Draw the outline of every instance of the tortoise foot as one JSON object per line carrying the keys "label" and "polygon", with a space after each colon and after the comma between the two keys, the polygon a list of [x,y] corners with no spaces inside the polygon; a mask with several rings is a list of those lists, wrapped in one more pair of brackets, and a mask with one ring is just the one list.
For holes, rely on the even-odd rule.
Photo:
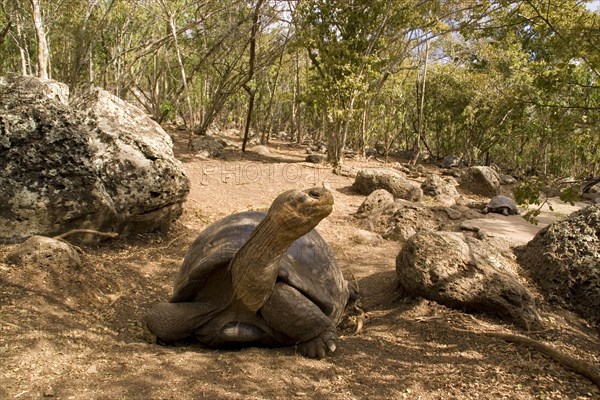
{"label": "tortoise foot", "polygon": [[309,341],[298,344],[298,350],[304,357],[321,359],[325,357],[329,351],[331,353],[335,352],[336,348],[337,335],[335,330],[330,330],[328,329]]}
{"label": "tortoise foot", "polygon": [[158,340],[158,338],[149,328],[146,322],[142,322],[142,330],[143,328],[142,338],[147,342],[151,344],[157,344]]}

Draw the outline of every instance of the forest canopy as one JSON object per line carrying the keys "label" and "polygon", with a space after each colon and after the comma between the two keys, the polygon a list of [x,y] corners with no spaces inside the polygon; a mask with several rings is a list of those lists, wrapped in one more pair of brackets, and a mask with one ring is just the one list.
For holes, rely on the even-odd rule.
{"label": "forest canopy", "polygon": [[567,0],[481,1],[373,0],[0,0],[0,75],[17,74],[47,77],[66,83],[74,94],[95,84],[145,109],[157,122],[184,124],[192,135],[205,134],[213,129],[234,128],[258,135],[263,141],[284,131],[289,139],[326,142],[330,162],[341,164],[346,149],[358,152],[376,151],[381,157],[398,151],[415,159],[426,158],[437,160],[450,153],[461,157],[468,164],[494,164],[518,174],[585,177],[600,174],[600,11],[599,1]]}

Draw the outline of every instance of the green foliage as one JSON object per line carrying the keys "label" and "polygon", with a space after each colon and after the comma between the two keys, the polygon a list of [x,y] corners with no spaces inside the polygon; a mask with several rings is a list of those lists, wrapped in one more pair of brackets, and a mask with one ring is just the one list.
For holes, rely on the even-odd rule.
{"label": "green foliage", "polygon": [[[374,147],[386,154],[395,150],[413,150],[417,141],[421,93],[424,97],[423,140],[435,158],[454,153],[470,164],[496,164],[512,174],[557,177],[599,175],[600,163],[600,15],[577,0],[486,1],[482,0],[427,2],[412,0],[304,0],[300,2],[264,2],[259,20],[256,67],[252,81],[245,82],[249,69],[248,48],[255,2],[248,0],[167,1],[151,0],[121,1],[92,1],[68,0],[42,3],[50,47],[52,78],[68,83],[74,92],[94,83],[142,106],[156,119],[175,120],[188,113],[177,52],[167,24],[169,12],[178,30],[177,41],[187,81],[194,119],[203,131],[213,124],[238,127],[244,119],[248,99],[242,87],[244,83],[256,93],[254,128],[262,133],[286,130],[316,140],[328,139],[334,160],[339,162],[345,145],[361,150]],[[22,70],[33,73],[36,45],[28,1],[0,0],[0,75]],[[428,42],[426,80],[424,46]]]}
{"label": "green foliage", "polygon": [[175,118],[177,109],[175,105],[171,102],[168,100],[166,100],[161,103],[160,108],[160,113],[168,120],[172,120]]}
{"label": "green foliage", "polygon": [[[513,189],[513,195],[517,203],[527,210],[523,215],[523,218],[529,222],[537,225],[538,223],[537,218],[541,212],[542,207],[547,203],[547,198],[541,193],[544,186],[544,181],[535,178],[524,182],[522,182]],[[530,209],[531,204],[532,205],[536,206]],[[550,210],[552,211],[552,207],[548,205]]]}

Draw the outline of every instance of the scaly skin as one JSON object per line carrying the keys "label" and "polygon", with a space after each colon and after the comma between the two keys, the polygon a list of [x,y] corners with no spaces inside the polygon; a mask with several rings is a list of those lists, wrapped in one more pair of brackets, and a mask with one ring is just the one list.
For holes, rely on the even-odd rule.
{"label": "scaly skin", "polygon": [[278,274],[280,261],[290,245],[297,239],[310,231],[324,218],[330,214],[333,208],[333,197],[327,189],[321,188],[315,188],[305,191],[287,191],[277,197],[270,208],[266,216],[256,228],[249,239],[235,255],[229,267],[231,274],[235,298],[251,310],[255,312],[259,310],[270,296]]}

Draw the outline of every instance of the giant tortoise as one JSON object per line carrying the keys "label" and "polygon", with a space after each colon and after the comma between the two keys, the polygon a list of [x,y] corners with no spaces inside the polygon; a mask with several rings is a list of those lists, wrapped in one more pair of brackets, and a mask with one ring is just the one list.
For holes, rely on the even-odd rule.
{"label": "giant tortoise", "polygon": [[501,195],[497,195],[492,198],[482,210],[482,213],[486,214],[489,212],[499,213],[506,216],[511,215],[519,215],[520,213],[518,208],[513,199],[507,196]]}
{"label": "giant tortoise", "polygon": [[169,302],[155,303],[143,318],[144,326],[151,339],[166,342],[173,342],[192,336],[207,346],[218,347],[252,345],[275,346],[297,346],[301,354],[311,358],[321,358],[336,349],[336,326],[343,314],[351,293],[356,293],[344,278],[326,243],[313,228],[333,210],[333,195],[325,188],[285,191],[276,198],[267,212],[246,211],[229,216],[208,226],[193,242],[176,277],[174,290]]}

